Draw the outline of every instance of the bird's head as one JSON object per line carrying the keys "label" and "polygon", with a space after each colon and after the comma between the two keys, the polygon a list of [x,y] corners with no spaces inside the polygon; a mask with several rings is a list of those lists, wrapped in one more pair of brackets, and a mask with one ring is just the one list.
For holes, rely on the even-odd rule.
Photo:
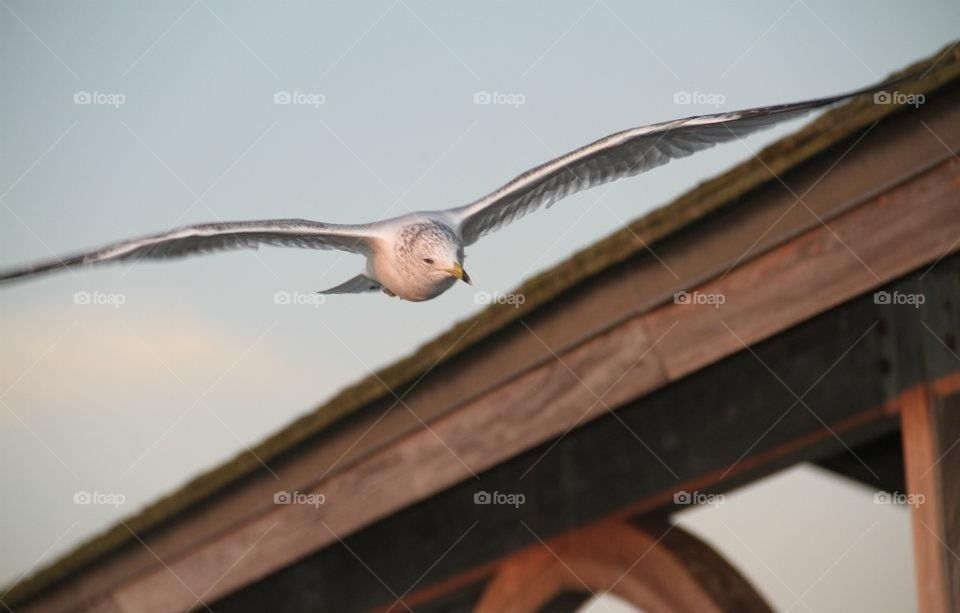
{"label": "bird's head", "polygon": [[450,246],[433,243],[427,243],[418,248],[414,258],[414,264],[424,276],[440,280],[451,277],[457,280],[461,280],[472,285],[472,280],[463,268],[462,257],[456,248],[451,249]]}
{"label": "bird's head", "polygon": [[439,224],[429,223],[421,225],[407,235],[407,240],[401,240],[401,258],[406,260],[407,266],[415,270],[421,277],[440,282],[451,278],[471,284],[471,279],[463,268],[463,247],[455,233],[449,228]]}

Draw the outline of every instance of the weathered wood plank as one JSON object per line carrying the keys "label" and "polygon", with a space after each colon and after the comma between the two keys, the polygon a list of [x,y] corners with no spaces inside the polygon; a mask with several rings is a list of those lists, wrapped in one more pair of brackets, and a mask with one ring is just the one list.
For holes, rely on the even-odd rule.
{"label": "weathered wood plank", "polygon": [[659,336],[680,320],[676,334],[670,334],[658,349],[669,378],[676,379],[716,359],[717,354],[728,354],[781,330],[783,321],[800,321],[850,298],[876,288],[882,281],[901,276],[944,254],[956,240],[960,215],[960,166],[956,158],[952,158],[927,176],[932,180],[912,181],[875,200],[870,206],[854,209],[764,255],[727,277],[704,284],[698,290],[703,296],[723,296],[725,303],[715,308],[711,305],[668,305],[652,313],[649,319],[651,335]]}

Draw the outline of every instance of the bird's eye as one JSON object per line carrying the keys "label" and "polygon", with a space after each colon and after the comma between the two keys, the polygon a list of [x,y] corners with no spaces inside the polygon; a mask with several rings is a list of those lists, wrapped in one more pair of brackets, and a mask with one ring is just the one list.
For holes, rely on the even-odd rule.
{"label": "bird's eye", "polygon": [[427,263],[428,264],[434,264],[434,260],[430,258],[423,258],[423,262]]}

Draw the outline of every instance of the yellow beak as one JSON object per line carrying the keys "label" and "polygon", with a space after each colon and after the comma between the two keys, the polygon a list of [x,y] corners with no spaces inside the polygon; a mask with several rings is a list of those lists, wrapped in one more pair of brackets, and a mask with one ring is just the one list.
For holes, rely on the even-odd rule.
{"label": "yellow beak", "polygon": [[461,280],[469,284],[472,284],[472,281],[469,276],[459,263],[455,263],[451,270],[447,271],[451,276],[459,280]]}

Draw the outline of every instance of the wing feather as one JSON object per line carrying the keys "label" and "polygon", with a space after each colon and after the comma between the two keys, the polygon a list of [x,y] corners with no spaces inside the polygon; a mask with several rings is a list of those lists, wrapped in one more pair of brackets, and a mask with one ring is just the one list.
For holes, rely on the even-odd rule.
{"label": "wing feather", "polygon": [[315,249],[334,249],[367,254],[375,237],[372,226],[327,224],[299,219],[267,220],[210,223],[187,226],[160,233],[110,244],[97,249],[72,255],[45,260],[6,270],[0,270],[0,282],[47,272],[114,261],[167,259],[220,251],[242,249],[256,249],[261,245]]}
{"label": "wing feather", "polygon": [[632,129],[613,134],[559,157],[520,175],[493,192],[467,205],[445,211],[459,228],[465,245],[472,244],[481,237],[545,205],[549,207],[561,199],[577,192],[653,169],[668,162],[750,134],[855,96],[875,91],[910,77],[909,75],[880,85],[841,95],[802,102],[685,118]]}

